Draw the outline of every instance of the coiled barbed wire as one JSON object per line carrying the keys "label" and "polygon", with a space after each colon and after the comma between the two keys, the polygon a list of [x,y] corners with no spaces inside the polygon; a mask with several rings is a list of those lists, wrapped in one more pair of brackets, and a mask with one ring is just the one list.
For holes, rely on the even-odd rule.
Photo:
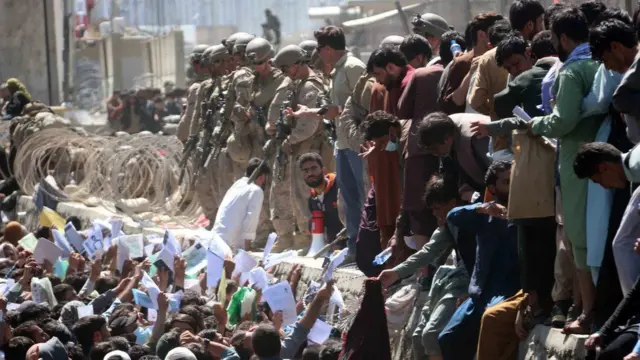
{"label": "coiled barbed wire", "polygon": [[[17,153],[14,172],[21,189],[28,194],[32,193],[36,185],[47,175],[52,175],[62,191],[69,184],[76,184],[74,191],[69,194],[71,200],[82,201],[93,198],[108,208],[112,208],[123,200],[144,198],[149,202],[148,211],[155,214],[169,216],[173,222],[184,224],[193,221],[198,214],[199,203],[190,196],[192,192],[190,188],[194,174],[191,167],[187,167],[185,178],[182,184],[178,184],[179,164],[183,146],[179,140],[172,136],[164,136],[143,132],[138,134],[109,137],[92,135],[83,136],[67,128],[53,128],[39,131],[28,137],[20,147]],[[57,198],[56,194],[47,194]]]}

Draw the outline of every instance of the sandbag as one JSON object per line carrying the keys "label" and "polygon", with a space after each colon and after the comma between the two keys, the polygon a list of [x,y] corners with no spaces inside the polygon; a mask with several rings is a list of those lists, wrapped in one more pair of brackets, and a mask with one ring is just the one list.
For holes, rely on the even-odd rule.
{"label": "sandbag", "polygon": [[555,215],[555,196],[554,192],[555,186],[555,168],[556,152],[555,145],[549,140],[543,137],[535,137],[530,135],[524,130],[515,130],[513,134],[514,161],[511,174],[508,210],[507,215],[509,219],[520,219],[549,217]]}

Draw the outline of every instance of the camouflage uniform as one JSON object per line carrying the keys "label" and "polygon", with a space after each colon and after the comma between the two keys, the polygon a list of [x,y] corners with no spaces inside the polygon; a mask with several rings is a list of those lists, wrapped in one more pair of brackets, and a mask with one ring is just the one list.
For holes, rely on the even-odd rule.
{"label": "camouflage uniform", "polygon": [[[196,109],[199,113],[199,105],[197,102],[197,93],[200,87],[200,82],[196,81],[188,88],[186,96],[187,100],[187,107],[179,122],[176,135],[180,141],[185,142],[187,141],[191,131],[190,130],[192,121],[196,114]],[[200,62],[203,52],[210,46],[206,45],[197,45],[191,53],[190,58],[191,66],[195,62]]]}
{"label": "camouflage uniform", "polygon": [[[199,169],[198,177],[196,180],[195,191],[200,204],[206,217],[212,222],[215,220],[219,203],[221,199],[219,192],[219,180],[216,175],[218,168],[216,161],[211,161],[206,168]],[[222,76],[218,75],[206,80],[202,82],[197,94],[197,117],[194,116],[190,129],[190,137],[197,136],[203,128],[203,126],[206,114],[202,113],[202,104],[206,104],[208,110],[215,112],[218,107],[219,96],[222,89]],[[206,50],[204,55],[207,66],[214,66],[214,61],[220,61],[229,55],[223,45],[215,45]],[[204,138],[204,134],[199,134],[200,139]],[[200,161],[194,165],[200,167]],[[208,154],[202,154],[199,156],[205,156]]]}
{"label": "camouflage uniform", "polygon": [[[281,165],[277,160],[274,164],[274,178],[272,182],[270,198],[271,218],[278,232],[279,240],[273,251],[280,251],[290,247],[298,249],[304,248],[310,245],[309,221],[311,216],[308,205],[309,188],[305,183],[297,162],[301,155],[310,152],[320,153],[324,139],[324,127],[322,121],[316,117],[311,116],[288,120],[292,131],[283,145],[283,150],[288,156],[288,162],[285,169],[280,169]],[[318,105],[319,96],[324,92],[322,79],[310,70],[309,76],[304,79],[292,81],[289,77],[278,89],[276,95],[270,108],[267,129],[267,133],[273,133],[281,105],[290,97],[291,101],[291,107],[295,109],[299,104],[315,109]],[[301,61],[303,53],[301,48],[293,44],[282,49],[276,57],[275,62],[277,66],[290,66]],[[281,170],[284,174],[284,181],[280,182],[275,177]],[[294,220],[298,230],[295,237],[290,236],[293,229]]]}

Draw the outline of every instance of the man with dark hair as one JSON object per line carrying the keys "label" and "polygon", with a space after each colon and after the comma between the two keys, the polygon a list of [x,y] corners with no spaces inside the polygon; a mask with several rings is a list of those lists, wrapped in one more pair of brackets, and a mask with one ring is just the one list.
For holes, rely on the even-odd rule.
{"label": "man with dark hair", "polygon": [[490,47],[488,32],[490,27],[497,21],[503,19],[503,16],[493,12],[487,12],[476,15],[469,24],[470,40],[466,45],[473,44],[473,50],[467,52],[460,56],[454,58],[450,65],[450,70],[438,97],[438,103],[442,111],[449,114],[465,112],[465,102],[469,87],[470,77],[477,67],[477,62],[472,66],[473,60],[488,51]]}
{"label": "man with dark hair", "polygon": [[91,315],[79,319],[73,326],[72,330],[77,341],[82,347],[86,355],[89,354],[93,346],[103,341],[109,340],[110,336],[106,321],[102,316],[96,315]]}
{"label": "man with dark hair", "polygon": [[356,261],[360,270],[369,276],[376,276],[382,268],[373,264],[374,257],[387,247],[389,241],[395,232],[396,220],[400,212],[402,188],[398,147],[401,131],[401,124],[395,116],[382,111],[375,111],[367,116],[361,126],[365,141],[363,156],[368,166],[368,176],[372,181],[372,187],[368,195],[362,215],[357,245],[357,256]]}
{"label": "man with dark hair", "polygon": [[[339,213],[340,193],[338,185],[335,180],[337,174],[327,172],[323,165],[322,158],[318,153],[308,153],[300,156],[298,163],[305,182],[311,189],[311,195],[308,200],[309,210],[312,216],[311,224],[312,242],[309,255],[314,255],[325,245],[334,241],[337,235],[344,227],[340,218]],[[320,224],[322,224],[322,228],[316,228]]]}
{"label": "man with dark hair", "polygon": [[376,49],[371,55],[367,64],[367,72],[375,76],[376,81],[385,86],[387,93],[384,109],[388,113],[398,115],[398,102],[403,91],[412,76],[415,69],[409,65],[404,55],[400,50],[389,47],[384,48]]}
{"label": "man with dark hair", "polygon": [[463,52],[464,52],[467,47],[467,43],[465,39],[463,34],[455,30],[451,30],[444,33],[441,38],[442,42],[448,45],[440,49],[440,56],[442,64],[445,68],[446,72],[449,66],[455,55],[451,53],[451,42],[454,41],[460,46]]}
{"label": "man with dark hair", "polygon": [[512,29],[517,31],[527,40],[531,40],[538,33],[544,29],[543,19],[545,10],[542,4],[536,0],[516,0],[511,4],[509,12],[509,18]]}
{"label": "man with dark hair", "polygon": [[255,355],[260,359],[276,358],[280,356],[281,347],[279,331],[271,325],[267,324],[261,324],[252,333],[252,344]]}
{"label": "man with dark hair", "polygon": [[[479,113],[490,116],[493,120],[497,120],[494,107],[494,96],[506,88],[508,77],[508,72],[497,64],[496,57],[497,47],[500,42],[508,37],[511,30],[509,22],[505,19],[496,21],[489,30],[489,39],[492,49],[488,51],[477,60],[478,64],[474,79],[470,88],[468,100],[470,106]],[[494,140],[494,151],[503,149],[499,141]]]}
{"label": "man with dark hair", "polygon": [[[623,153],[611,144],[600,142],[594,142],[581,145],[575,157],[573,164],[573,170],[578,178],[583,179],[587,178],[607,189],[627,189],[632,184],[640,181],[640,149],[636,146],[627,153]],[[640,273],[640,267],[637,261],[637,255],[632,252],[636,239],[640,237],[640,232],[637,225],[640,219],[637,209],[640,203],[640,190],[636,189],[632,195],[612,243],[612,247],[622,292],[625,296],[630,292]]]}
{"label": "man with dark hair", "polygon": [[342,350],[342,345],[339,341],[330,339],[324,343],[324,346],[320,352],[319,360],[338,360],[340,354]]}
{"label": "man with dark hair", "polygon": [[437,156],[450,158],[450,162],[445,162],[445,165],[450,164],[451,169],[446,169],[454,174],[459,185],[460,197],[470,203],[474,197],[474,191],[480,194],[484,193],[484,175],[490,163],[487,157],[488,139],[479,137],[472,132],[470,124],[474,121],[488,121],[488,117],[478,114],[468,114],[464,113],[448,116],[441,112],[435,112],[426,116],[421,122],[417,130],[419,143],[427,153]]}
{"label": "man with dark hair", "polygon": [[[264,196],[264,191],[270,171],[268,165],[260,159],[254,158],[248,162],[245,176],[236,181],[226,193],[220,204],[212,231],[219,236],[230,246],[234,248],[251,249],[251,243],[255,238]],[[255,178],[250,182],[252,176]]]}
{"label": "man with dark hair", "polygon": [[407,37],[403,40],[399,47],[399,49],[404,55],[410,65],[417,69],[425,66],[432,56],[432,51],[431,47],[426,39],[420,35],[413,34]]}
{"label": "man with dark hair", "polygon": [[31,339],[26,337],[20,336],[14,336],[8,341],[7,345],[4,346],[3,350],[7,359],[27,359],[27,351],[36,343]]}
{"label": "man with dark hair", "polygon": [[586,19],[587,23],[589,27],[593,26],[601,17],[602,13],[607,9],[606,5],[602,2],[597,0],[590,0],[579,5],[579,9],[584,15]]}
{"label": "man with dark hair", "polygon": [[22,336],[27,337],[31,339],[36,343],[43,343],[49,340],[49,335],[45,332],[42,329],[35,321],[28,321],[21,324],[15,328],[13,332],[14,336]]}
{"label": "man with dark hair", "polygon": [[638,41],[636,37],[635,30],[629,25],[616,19],[605,20],[590,29],[589,40],[591,52],[594,60],[601,61],[608,70],[613,70],[623,75],[633,63],[638,52]]}
{"label": "man with dark hair", "polygon": [[[487,187],[496,200],[495,202],[481,203],[459,207],[451,210],[447,216],[447,222],[456,227],[476,234],[477,248],[476,260],[469,286],[469,298],[460,305],[439,337],[439,342],[444,360],[472,360],[476,354],[482,316],[486,310],[514,295],[520,287],[517,238],[517,229],[506,217],[509,195],[509,186],[511,170],[511,162],[497,161],[492,163],[486,173],[485,180]],[[465,346],[459,346],[464,342]]]}
{"label": "man with dark hair", "polygon": [[[457,300],[466,295],[469,282],[469,275],[473,270],[475,259],[475,238],[469,234],[450,228],[446,222],[447,213],[454,208],[466,204],[459,197],[457,185],[448,181],[444,176],[434,176],[427,182],[424,202],[438,220],[439,228],[434,231],[429,242],[424,245],[421,249],[406,260],[392,269],[384,270],[378,278],[386,288],[400,279],[406,278],[418,272],[420,268],[433,264],[440,264],[456,249],[456,266],[441,266],[437,271],[433,281],[432,294],[439,294],[430,298],[423,308],[420,321],[413,334],[413,346],[414,352],[420,360],[425,354],[432,359],[441,358],[441,352],[438,343],[438,335],[444,328],[455,311]],[[441,284],[445,284],[446,288],[440,289]],[[447,279],[443,283],[440,279]]]}

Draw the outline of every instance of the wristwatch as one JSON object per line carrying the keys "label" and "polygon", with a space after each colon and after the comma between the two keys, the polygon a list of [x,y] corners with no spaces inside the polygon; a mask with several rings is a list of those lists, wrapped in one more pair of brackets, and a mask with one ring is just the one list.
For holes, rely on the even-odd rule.
{"label": "wristwatch", "polygon": [[205,348],[208,348],[211,342],[209,339],[205,338],[204,337],[204,342]]}

